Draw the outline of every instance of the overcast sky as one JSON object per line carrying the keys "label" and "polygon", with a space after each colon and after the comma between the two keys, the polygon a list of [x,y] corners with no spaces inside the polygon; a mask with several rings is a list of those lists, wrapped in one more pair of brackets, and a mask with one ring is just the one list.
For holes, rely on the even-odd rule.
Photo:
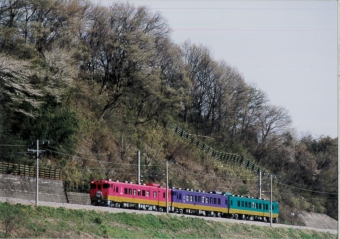
{"label": "overcast sky", "polygon": [[[287,109],[293,121],[293,126],[299,134],[310,133],[316,138],[323,136],[337,137],[337,1],[331,1],[196,1],[164,1],[156,0],[150,1],[134,0],[129,2],[136,6],[145,5],[149,7],[152,12],[159,12],[168,20],[168,24],[173,29],[172,38],[174,42],[180,44],[189,38],[192,43],[202,44],[209,48],[215,60],[224,60],[232,66],[236,67],[247,83],[255,85],[267,94],[272,105],[281,106]],[[101,0],[102,4],[108,5],[112,4],[113,0]]]}

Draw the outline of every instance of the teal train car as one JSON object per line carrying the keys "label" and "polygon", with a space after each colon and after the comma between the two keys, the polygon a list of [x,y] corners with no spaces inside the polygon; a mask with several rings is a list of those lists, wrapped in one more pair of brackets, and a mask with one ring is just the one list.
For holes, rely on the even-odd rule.
{"label": "teal train car", "polygon": [[[228,210],[228,214],[231,218],[245,220],[256,220],[260,221],[269,222],[270,220],[270,200],[261,199],[250,197],[246,197],[237,195],[233,195],[229,193],[225,193],[226,196],[228,196],[229,205]],[[274,201],[272,203],[272,218],[273,222],[277,223],[279,214],[279,206],[278,202]]]}

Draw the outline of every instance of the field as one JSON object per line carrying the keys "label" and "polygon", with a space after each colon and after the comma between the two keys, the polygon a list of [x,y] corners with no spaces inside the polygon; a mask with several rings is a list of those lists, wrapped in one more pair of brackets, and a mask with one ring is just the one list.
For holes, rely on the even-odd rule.
{"label": "field", "polygon": [[0,237],[25,238],[337,238],[337,235],[329,233],[289,228],[266,227],[262,226],[243,224],[211,221],[200,218],[193,218],[189,217],[168,215],[164,214],[160,215],[129,213],[124,212],[120,213],[113,213],[94,210],[81,210],[67,209],[63,207],[50,207],[42,206],[36,207],[28,205],[4,203],[0,203]]}

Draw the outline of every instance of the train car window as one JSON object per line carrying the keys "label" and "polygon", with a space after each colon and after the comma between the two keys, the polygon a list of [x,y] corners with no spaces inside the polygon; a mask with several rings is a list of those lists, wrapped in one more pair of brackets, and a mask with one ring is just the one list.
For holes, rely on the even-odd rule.
{"label": "train car window", "polygon": [[133,195],[136,195],[136,189],[133,190]]}
{"label": "train car window", "polygon": [[189,197],[190,196],[186,195],[186,200],[184,201],[189,201]]}
{"label": "train car window", "polygon": [[244,207],[244,201],[241,201],[241,206]]}
{"label": "train car window", "polygon": [[145,190],[142,190],[142,196],[145,196]]}
{"label": "train car window", "polygon": [[179,194],[179,199],[182,200],[182,196],[183,195]]}
{"label": "train car window", "polygon": [[142,195],[141,194],[140,190],[138,190],[137,193],[138,196]]}
{"label": "train car window", "polygon": [[128,189],[126,188],[124,188],[124,194],[128,194]]}
{"label": "train car window", "polygon": [[116,187],[116,191],[118,194],[118,187]]}
{"label": "train car window", "polygon": [[194,196],[195,202],[199,201],[198,200],[198,197],[196,196]]}
{"label": "train car window", "polygon": [[216,198],[212,199],[214,200],[214,204],[217,204],[217,202]]}
{"label": "train car window", "polygon": [[98,190],[101,190],[101,185],[98,185]]}
{"label": "train car window", "polygon": [[92,189],[96,189],[96,184],[91,184],[90,188]]}
{"label": "train car window", "polygon": [[[229,200],[225,199],[225,205],[228,205],[228,201]],[[232,200],[230,200],[230,205],[232,205]]]}
{"label": "train car window", "polygon": [[272,210],[276,210],[274,208],[274,205],[272,205]]}
{"label": "train car window", "polygon": [[110,184],[103,184],[103,188],[110,188]]}
{"label": "train car window", "polygon": [[202,198],[201,202],[204,203],[204,198],[206,197],[202,196]]}
{"label": "train car window", "polygon": [[190,202],[194,201],[193,200],[193,196],[191,194],[190,196]]}
{"label": "train car window", "polygon": [[210,198],[210,204],[213,204],[213,198]]}
{"label": "train car window", "polygon": [[148,191],[146,191],[146,197],[149,197],[150,196],[150,192]]}
{"label": "train car window", "polygon": [[206,196],[205,203],[209,203],[209,198],[207,197]]}
{"label": "train car window", "polygon": [[201,196],[198,196],[198,202],[201,202]]}
{"label": "train car window", "polygon": [[129,194],[132,195],[132,189],[129,189]]}
{"label": "train car window", "polygon": [[266,204],[266,210],[268,210],[268,204]]}
{"label": "train car window", "polygon": [[156,198],[157,196],[157,192],[154,191],[153,193],[153,197]]}
{"label": "train car window", "polygon": [[163,194],[163,198],[165,198],[165,191]]}
{"label": "train car window", "polygon": [[255,203],[253,201],[252,206],[252,208],[255,208]]}
{"label": "train car window", "polygon": [[255,209],[259,208],[258,207],[258,203],[255,203]]}
{"label": "train car window", "polygon": [[240,207],[240,201],[236,201],[238,202],[238,207]]}
{"label": "train car window", "polygon": [[219,197],[218,199],[218,203],[220,206],[221,202],[221,199]]}

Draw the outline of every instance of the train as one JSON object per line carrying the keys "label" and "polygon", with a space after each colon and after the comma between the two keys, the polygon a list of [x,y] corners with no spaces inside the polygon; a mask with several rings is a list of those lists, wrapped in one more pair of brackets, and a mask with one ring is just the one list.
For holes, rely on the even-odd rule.
{"label": "train", "polygon": [[[113,207],[120,208],[127,208],[139,210],[148,210],[164,212],[167,211],[171,213],[186,214],[215,217],[223,217],[242,220],[254,220],[268,222],[270,221],[270,200],[255,198],[247,196],[234,195],[228,192],[212,191],[207,192],[199,190],[177,188],[173,187],[167,189],[156,183],[138,184],[126,181],[122,182],[116,180],[106,179],[94,180],[90,182],[90,199],[92,205]],[[272,222],[277,223],[279,215],[279,203],[273,200],[272,205]]]}

